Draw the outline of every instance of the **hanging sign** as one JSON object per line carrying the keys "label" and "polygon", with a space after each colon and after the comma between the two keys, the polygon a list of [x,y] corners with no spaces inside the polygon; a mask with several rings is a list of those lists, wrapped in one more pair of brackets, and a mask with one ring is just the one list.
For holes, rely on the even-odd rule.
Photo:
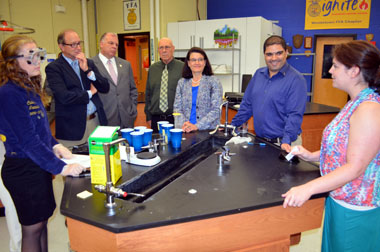
{"label": "hanging sign", "polygon": [[370,13],[371,5],[371,0],[306,0],[305,21],[305,30],[324,29],[346,29],[369,28]]}
{"label": "hanging sign", "polygon": [[124,30],[137,30],[141,29],[141,23],[140,0],[129,0],[123,2],[124,20]]}

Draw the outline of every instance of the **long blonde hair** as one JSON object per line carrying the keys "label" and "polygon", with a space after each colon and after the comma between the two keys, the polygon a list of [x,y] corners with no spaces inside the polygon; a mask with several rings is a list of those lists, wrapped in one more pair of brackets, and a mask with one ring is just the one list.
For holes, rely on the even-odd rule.
{"label": "long blonde hair", "polygon": [[0,55],[0,86],[1,86],[10,81],[30,92],[37,94],[44,100],[44,95],[41,86],[41,75],[29,77],[27,72],[20,67],[17,60],[15,56],[17,56],[20,52],[21,47],[28,43],[32,43],[36,44],[35,40],[29,37],[22,35],[16,35],[9,38],[3,43],[2,48]]}

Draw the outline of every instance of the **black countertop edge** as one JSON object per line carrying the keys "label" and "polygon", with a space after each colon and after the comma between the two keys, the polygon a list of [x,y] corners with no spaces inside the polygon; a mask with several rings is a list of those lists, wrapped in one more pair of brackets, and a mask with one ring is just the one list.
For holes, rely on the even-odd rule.
{"label": "black countertop edge", "polygon": [[217,212],[209,214],[193,216],[186,217],[179,219],[167,220],[140,225],[136,225],[132,227],[121,228],[115,227],[110,227],[110,225],[103,225],[93,221],[89,219],[82,218],[68,211],[61,211],[62,214],[68,217],[84,222],[115,233],[119,233],[135,231],[144,229],[170,225],[189,222],[224,216],[228,215],[241,213],[270,207],[279,206],[283,204],[283,200],[275,203],[271,203],[265,204],[258,206],[253,206],[235,209],[233,209],[226,211]]}
{"label": "black countertop edge", "polygon": [[[327,105],[309,102],[306,103],[306,108],[304,114],[304,115],[323,114],[338,113],[340,112],[340,108],[335,107]],[[229,108],[237,111],[240,109],[233,107],[235,106],[231,104],[229,107]]]}
{"label": "black countertop edge", "polygon": [[[82,218],[68,211],[61,211],[66,217],[70,217],[76,220],[84,222],[114,233],[120,233],[129,232],[151,228],[154,228],[164,226],[172,225],[189,222],[219,217],[229,215],[242,213],[266,208],[280,206],[284,203],[282,199],[281,201],[273,203],[264,204],[259,206],[254,206],[235,209],[230,210],[226,211],[217,212],[210,214],[194,216],[187,217],[179,219],[168,220],[150,223],[148,224],[136,225],[132,227],[121,228],[117,227],[112,227],[109,225],[103,225],[93,221],[89,219]],[[318,198],[327,197],[329,193],[323,193],[317,194],[312,196],[309,200]]]}

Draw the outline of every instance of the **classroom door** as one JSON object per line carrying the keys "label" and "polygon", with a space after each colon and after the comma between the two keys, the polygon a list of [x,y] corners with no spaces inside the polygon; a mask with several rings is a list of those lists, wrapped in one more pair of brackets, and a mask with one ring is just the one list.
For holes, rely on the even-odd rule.
{"label": "classroom door", "polygon": [[145,34],[126,34],[122,35],[121,39],[119,38],[119,44],[120,42],[119,51],[119,56],[129,61],[131,64],[136,85],[139,94],[138,99],[139,102],[144,102],[145,96],[145,90],[148,72],[150,64],[149,51],[149,33]]}
{"label": "classroom door", "polygon": [[354,40],[354,36],[350,35],[348,37],[344,36],[337,36],[333,37],[323,36],[320,37],[316,36],[315,51],[316,55],[315,74],[313,96],[312,102],[342,108],[346,103],[348,99],[347,93],[333,87],[332,82],[331,76],[328,72],[331,66],[332,59],[331,57],[331,51],[334,45]]}

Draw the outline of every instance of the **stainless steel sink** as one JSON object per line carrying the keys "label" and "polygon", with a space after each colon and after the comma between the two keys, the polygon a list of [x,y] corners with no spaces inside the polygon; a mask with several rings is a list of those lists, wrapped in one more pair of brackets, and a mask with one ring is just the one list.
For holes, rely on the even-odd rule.
{"label": "stainless steel sink", "polygon": [[211,155],[213,155],[226,142],[226,138],[222,137],[210,136],[210,137],[177,154],[175,158],[168,159],[149,169],[135,177],[125,182],[118,186],[120,188],[124,191],[144,194],[146,197],[137,197],[129,196],[124,199],[139,203],[143,202],[169,184]]}

